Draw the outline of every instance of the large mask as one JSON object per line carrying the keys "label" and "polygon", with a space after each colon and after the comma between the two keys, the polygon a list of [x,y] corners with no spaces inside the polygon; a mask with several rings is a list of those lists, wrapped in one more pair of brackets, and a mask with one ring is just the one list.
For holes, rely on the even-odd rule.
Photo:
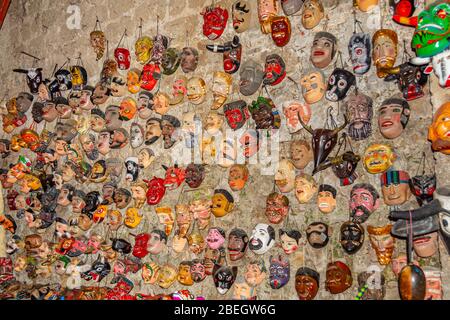
{"label": "large mask", "polygon": [[237,0],[232,6],[232,18],[233,26],[234,30],[238,33],[241,33],[245,31],[250,27],[251,15],[251,7],[248,1],[244,0]]}
{"label": "large mask", "polygon": [[239,87],[240,93],[245,96],[249,96],[254,94],[260,87],[263,80],[265,74],[262,68],[259,64],[252,60],[248,60],[244,62],[240,69],[240,76]]}
{"label": "large mask", "polygon": [[392,30],[388,29],[380,29],[373,35],[372,42],[373,51],[372,54],[372,58],[377,70],[377,76],[380,78],[384,78],[389,74],[382,69],[388,69],[393,67],[395,63],[397,56],[397,51],[398,37],[396,32]]}
{"label": "large mask", "polygon": [[249,117],[246,101],[241,100],[236,101],[225,104],[223,109],[228,124],[233,130],[237,130],[243,127],[243,126]]}
{"label": "large mask", "polygon": [[252,118],[255,122],[256,125],[256,129],[278,129],[281,124],[281,118],[279,113],[272,99],[259,96],[256,101],[252,101],[252,105],[248,107],[251,114]]}
{"label": "large mask", "polygon": [[379,227],[369,226],[367,228],[368,233],[372,248],[375,250],[379,264],[382,265],[386,265],[390,263],[394,249],[395,242],[395,238],[392,237],[391,234],[392,225],[388,225]]}
{"label": "large mask", "polygon": [[371,135],[372,131],[373,103],[372,99],[368,96],[360,93],[356,94],[350,93],[344,103],[344,106],[349,123],[347,131],[348,134],[353,140],[358,141],[363,140],[367,138]]}
{"label": "large mask", "polygon": [[411,178],[410,183],[410,187],[411,191],[414,195],[420,207],[421,205],[431,202],[433,199],[433,194],[436,189],[436,174],[428,175],[425,174],[421,175],[417,175]]}
{"label": "large mask", "polygon": [[326,246],[328,243],[332,232],[328,225],[324,223],[320,222],[314,222],[307,226],[306,233],[308,243],[314,248],[316,249],[320,249]]}
{"label": "large mask", "polygon": [[275,43],[278,47],[284,47],[289,41],[291,37],[291,25],[288,17],[280,16],[271,19],[271,30],[272,38]]}
{"label": "large mask", "polygon": [[298,169],[303,169],[312,161],[314,156],[312,148],[309,142],[305,140],[292,140],[290,146],[290,159],[292,164]]}
{"label": "large mask", "polygon": [[249,242],[249,247],[255,254],[262,255],[268,251],[274,246],[275,242],[275,231],[272,226],[262,223],[258,223],[252,231],[252,235]]}
{"label": "large mask", "polygon": [[274,178],[275,179],[275,183],[279,189],[283,193],[288,193],[294,189],[295,179],[295,168],[291,161],[286,159],[282,159],[279,163],[277,171]]}
{"label": "large mask", "polygon": [[358,223],[348,221],[343,223],[340,229],[340,242],[345,252],[349,254],[354,254],[359,251],[362,246],[364,242],[364,228]]}
{"label": "large mask", "polygon": [[389,206],[395,206],[400,205],[404,203],[409,199],[411,195],[410,186],[410,179],[409,174],[405,171],[390,170],[381,174],[380,178],[382,193],[385,204]]}
{"label": "large mask", "polygon": [[354,185],[350,193],[350,200],[349,204],[350,210],[350,215],[354,222],[360,223],[364,223],[369,217],[379,206],[379,195],[376,189],[372,185],[365,183]]}
{"label": "large mask", "polygon": [[269,283],[272,289],[279,289],[286,285],[289,281],[290,277],[290,264],[288,258],[280,255],[273,257],[272,255],[269,259],[270,263],[269,270]]}
{"label": "large mask", "polygon": [[432,147],[433,151],[437,151],[446,154],[450,154],[450,102],[446,102],[437,110],[433,117],[433,121],[428,130],[428,138],[432,143]]}
{"label": "large mask", "polygon": [[223,106],[229,95],[231,91],[232,87],[232,78],[229,74],[222,72],[218,71],[214,72],[212,89],[213,93],[213,104],[211,107],[212,110],[216,110]]}
{"label": "large mask", "polygon": [[281,223],[288,214],[289,210],[289,199],[285,196],[281,194],[275,192],[268,195],[266,202],[266,208],[265,213],[268,219],[271,224],[277,224]]}
{"label": "large mask", "polygon": [[361,75],[366,73],[370,69],[371,63],[371,42],[369,34],[361,33],[354,33],[349,41],[348,48],[349,53],[353,68],[353,72],[357,75]]}
{"label": "large mask", "polygon": [[295,195],[300,204],[304,204],[309,202],[316,193],[318,189],[317,183],[315,181],[313,177],[307,174],[300,174],[296,176],[295,181],[295,188],[294,186]]}
{"label": "large mask", "polygon": [[314,270],[307,267],[302,267],[297,270],[295,277],[295,289],[297,293],[299,300],[313,300],[318,293],[320,281],[320,277],[319,273]]}
{"label": "large mask", "polygon": [[240,44],[240,40],[238,36],[234,36],[233,40],[227,42],[222,45],[207,45],[206,48],[210,51],[223,53],[223,68],[226,73],[232,74],[238,71],[240,65],[242,52],[242,45]]}
{"label": "large mask", "polygon": [[335,36],[327,32],[318,32],[314,38],[313,44],[311,48],[311,61],[313,65],[317,68],[323,69],[327,67],[331,62],[336,54],[337,48],[337,40]]}
{"label": "large mask", "polygon": [[203,17],[203,34],[210,40],[216,40],[221,36],[225,29],[227,24],[228,16],[228,11],[220,6],[214,7],[215,6],[210,6],[205,8],[201,14]]}
{"label": "large mask", "polygon": [[309,105],[305,104],[295,101],[288,101],[283,107],[283,113],[286,119],[286,124],[290,133],[295,133],[303,128],[298,119],[301,116],[304,123],[308,123],[311,118],[311,109]]}
{"label": "large mask", "polygon": [[301,17],[302,24],[305,29],[311,29],[317,26],[324,17],[324,8],[322,4],[321,0],[307,0],[304,4],[302,10],[302,19]]}
{"label": "large mask", "polygon": [[276,17],[278,12],[279,6],[278,1],[274,0],[258,0],[257,5],[258,3],[258,16],[261,27],[261,29],[262,33],[267,34],[271,32],[271,23],[272,19]]}
{"label": "large mask", "polygon": [[266,85],[274,86],[282,82],[286,75],[286,66],[284,61],[282,57],[277,54],[273,54],[268,56],[267,56],[265,60],[265,64],[263,84]]}
{"label": "large mask", "polygon": [[369,173],[374,174],[381,173],[387,171],[393,164],[397,157],[397,156],[392,147],[384,144],[373,144],[366,148],[363,159],[363,163],[365,168]]}
{"label": "large mask", "polygon": [[136,58],[139,63],[143,65],[147,63],[150,60],[151,54],[153,47],[153,41],[150,37],[144,36],[143,36],[136,41],[135,46],[135,52]]}
{"label": "large mask", "polygon": [[328,264],[326,272],[326,290],[333,294],[337,294],[341,293],[345,291],[351,287],[353,281],[351,271],[349,267],[344,263],[340,261],[336,261]]}
{"label": "large mask", "polygon": [[228,240],[228,245],[227,247],[229,255],[231,261],[236,261],[244,257],[246,252],[249,240],[247,233],[243,229],[235,228],[229,233]]}
{"label": "large mask", "polygon": [[214,265],[213,274],[213,279],[218,292],[223,295],[223,294],[227,293],[233,284],[237,276],[238,271],[238,267],[236,266],[231,267],[227,266],[221,266],[217,264]]}
{"label": "large mask", "polygon": [[161,77],[161,71],[159,65],[158,65],[154,63],[147,63],[143,68],[140,78],[140,84],[141,88],[148,91],[152,91]]}
{"label": "large mask", "polygon": [[204,80],[202,78],[198,77],[193,77],[188,80],[187,85],[187,95],[189,102],[190,102],[195,105],[198,105],[204,102],[206,98],[206,84]]}
{"label": "large mask", "polygon": [[325,96],[327,100],[331,101],[336,102],[343,100],[347,95],[348,91],[355,85],[356,79],[354,75],[350,72],[344,69],[336,68],[330,76],[328,80],[328,84],[327,89]]}
{"label": "large mask", "polygon": [[303,98],[307,103],[312,104],[319,102],[323,98],[325,94],[326,88],[325,78],[322,70],[318,69],[313,69],[305,74],[300,80],[300,85],[302,88],[302,92]]}
{"label": "large mask", "polygon": [[214,191],[214,195],[212,199],[212,205],[211,210],[213,214],[217,217],[223,217],[233,210],[234,206],[234,199],[232,195],[226,190],[222,189],[217,189]]}
{"label": "large mask", "polygon": [[332,186],[327,184],[323,184],[319,186],[319,187],[317,199],[317,205],[319,209],[322,213],[329,213],[333,212],[336,206],[336,199],[337,193],[336,189]]}
{"label": "large mask", "polygon": [[404,99],[408,100],[408,101],[417,99],[423,97],[424,93],[423,89],[428,80],[428,75],[424,71],[427,66],[416,66],[408,62],[406,62],[396,67],[384,70],[389,74],[386,78],[385,76],[385,81],[396,81],[398,85],[400,92],[402,92]]}

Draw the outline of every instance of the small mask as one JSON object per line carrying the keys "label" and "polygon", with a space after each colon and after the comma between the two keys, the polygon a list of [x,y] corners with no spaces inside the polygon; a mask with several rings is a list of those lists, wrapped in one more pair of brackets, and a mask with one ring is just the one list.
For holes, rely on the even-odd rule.
{"label": "small mask", "polygon": [[223,245],[225,241],[225,232],[222,228],[216,227],[214,227],[209,229],[208,234],[206,238],[206,241],[209,248],[214,249],[218,249],[223,246]]}
{"label": "small mask", "polygon": [[194,72],[196,69],[198,64],[199,56],[198,50],[192,47],[186,47],[182,49],[181,58],[181,67],[183,72],[185,73]]}
{"label": "small mask", "polygon": [[130,52],[128,49],[121,47],[120,48],[116,48],[114,52],[114,56],[120,70],[127,70],[130,68],[131,58]]}
{"label": "small mask", "polygon": [[267,34],[271,32],[271,23],[272,19],[276,17],[279,9],[279,5],[278,1],[272,0],[258,0],[258,16],[261,27],[261,29],[262,33]]}
{"label": "small mask", "polygon": [[266,202],[266,208],[265,213],[268,219],[271,224],[277,224],[281,223],[288,214],[289,210],[289,199],[285,196],[281,194],[275,192],[268,195]]}
{"label": "small mask", "polygon": [[381,271],[372,270],[374,271],[361,272],[358,276],[358,291],[363,293],[359,300],[383,300],[385,295],[385,281],[386,283],[385,277]]}
{"label": "small mask", "polygon": [[153,109],[157,114],[164,115],[169,111],[169,101],[170,99],[168,95],[164,93],[160,92],[159,92],[154,96],[153,101]]}
{"label": "small mask", "polygon": [[286,119],[286,124],[290,133],[292,134],[302,129],[303,127],[298,119],[300,115],[301,119],[302,117],[303,122],[307,124],[311,118],[311,109],[309,105],[305,104],[295,101],[291,101],[286,103],[283,107],[283,113]]}
{"label": "small mask", "polygon": [[179,283],[186,286],[190,286],[194,284],[194,279],[193,281],[191,270],[192,262],[188,261],[183,261],[185,262],[181,262],[179,266],[178,271],[177,279]]}
{"label": "small mask", "polygon": [[197,259],[193,259],[190,265],[190,272],[193,282],[198,283],[202,281],[206,278],[205,268],[203,264],[202,260]]}
{"label": "small mask", "polygon": [[364,231],[363,227],[359,224],[351,221],[347,221],[341,225],[340,234],[340,242],[345,252],[349,254],[354,254],[359,251],[362,246],[364,242]]}
{"label": "small mask", "polygon": [[435,174],[431,175],[417,175],[411,178],[410,184],[411,190],[420,206],[427,203],[431,202],[433,199],[433,194],[436,189],[436,175]]}
{"label": "small mask", "polygon": [[153,47],[153,41],[150,37],[144,36],[143,36],[136,41],[135,46],[135,52],[136,58],[139,63],[143,65],[147,63],[150,60],[151,54]]}
{"label": "small mask", "polygon": [[372,99],[366,95],[360,93],[356,94],[350,93],[344,102],[344,106],[349,123],[347,131],[348,134],[353,140],[358,141],[363,140],[367,138],[371,135],[372,131],[373,103]]}
{"label": "small mask", "polygon": [[206,84],[204,80],[202,78],[198,77],[193,77],[188,80],[187,85],[187,95],[189,102],[190,102],[195,105],[198,105],[204,102],[206,98]]}
{"label": "small mask", "polygon": [[295,252],[296,252],[299,247],[299,241],[301,237],[301,233],[297,230],[291,229],[289,230],[279,229],[279,233],[280,243],[283,250],[285,254],[289,255],[294,253]]}
{"label": "small mask", "polygon": [[26,76],[27,84],[32,94],[37,94],[39,86],[42,82],[43,81],[42,76],[42,68],[32,68],[28,69],[15,69],[12,71],[16,72],[26,74]]}
{"label": "small mask", "polygon": [[379,264],[382,265],[386,265],[390,263],[394,249],[395,242],[395,238],[392,237],[390,233],[391,233],[392,225],[388,225],[379,227],[368,226],[367,229],[372,248],[375,250]]}
{"label": "small mask", "polygon": [[300,174],[296,176],[295,181],[295,185],[294,189],[295,191],[295,195],[300,204],[304,204],[309,202],[316,193],[318,191],[318,187],[317,184],[312,176],[305,174]]}
{"label": "small mask", "polygon": [[162,130],[162,134],[164,141],[164,149],[168,149],[172,147],[175,143],[177,141],[177,137],[175,133],[177,129],[181,127],[181,123],[180,122],[176,117],[169,115],[163,115],[162,117],[161,126]]}
{"label": "small mask", "polygon": [[165,264],[167,265],[162,266],[159,272],[158,279],[158,284],[161,288],[166,289],[168,288],[176,281],[178,273],[177,268],[169,264]]}
{"label": "small mask", "polygon": [[203,181],[205,177],[205,169],[204,165],[191,163],[186,167],[186,171],[185,180],[186,182],[190,188],[198,188],[201,184]]}
{"label": "small mask", "polygon": [[377,70],[377,76],[382,79],[388,75],[383,69],[388,69],[393,67],[395,63],[397,56],[397,51],[398,37],[396,32],[392,30],[388,29],[380,29],[372,36],[372,48],[373,46],[372,58]]}
{"label": "small mask", "polygon": [[263,84],[266,85],[274,86],[282,82],[286,76],[286,66],[284,61],[282,57],[276,54],[268,55],[265,60],[265,64]]}
{"label": "small mask", "polygon": [[225,104],[223,108],[226,119],[229,126],[231,128],[234,130],[237,130],[243,127],[243,126],[249,117],[246,101],[241,100],[236,101]]}
{"label": "small mask", "polygon": [[244,276],[246,282],[252,287],[256,287],[263,282],[267,275],[267,271],[265,265],[264,260],[260,259],[261,260],[254,260],[250,262],[250,263],[246,265]]}
{"label": "small mask", "polygon": [[239,68],[241,60],[242,50],[242,45],[240,44],[240,40],[238,36],[234,36],[233,40],[227,42],[222,45],[207,45],[206,48],[210,51],[223,53],[223,66],[225,73],[232,74],[237,72]]}
{"label": "small mask", "polygon": [[161,72],[165,75],[170,75],[174,73],[178,68],[181,62],[181,53],[175,48],[168,48],[164,53],[162,57],[162,61],[161,66],[163,71]]}
{"label": "small mask", "polygon": [[325,247],[328,243],[331,235],[331,230],[328,226],[327,224],[320,222],[312,222],[307,228],[306,233],[308,242],[313,248],[318,249]]}
{"label": "small mask", "polygon": [[234,199],[232,195],[226,190],[222,189],[216,189],[214,193],[214,195],[212,199],[212,207],[211,212],[217,217],[223,217],[233,210],[234,206]]}
{"label": "small mask", "polygon": [[228,16],[228,11],[220,6],[215,7],[213,6],[209,6],[204,9],[201,14],[203,17],[203,34],[210,40],[216,40],[221,36],[225,29],[227,24]]}
{"label": "small mask", "polygon": [[186,77],[181,75],[176,77],[172,86],[172,97],[169,101],[170,105],[176,105],[181,103],[185,101],[185,97],[187,94],[187,85],[188,81]]}
{"label": "small mask", "polygon": [[304,169],[313,159],[313,151],[310,144],[305,140],[293,140],[290,144],[290,159],[292,164],[298,169]]}
{"label": "small mask", "polygon": [[240,69],[240,76],[239,87],[240,93],[245,96],[249,96],[254,94],[258,90],[262,83],[265,75],[264,71],[259,64],[252,60],[248,60],[244,62]]}
{"label": "small mask", "polygon": [[319,287],[320,281],[320,277],[319,273],[314,270],[307,267],[302,267],[297,270],[295,278],[295,289],[297,293],[299,300],[313,300],[317,294]]}
{"label": "small mask", "polygon": [[405,171],[389,170],[389,171],[382,173],[380,177],[382,193],[385,204],[389,206],[395,206],[400,205],[404,203],[409,199],[411,195],[410,187],[410,178],[407,172]]}
{"label": "small mask", "polygon": [[363,162],[365,168],[369,173],[374,174],[385,172],[387,170],[392,166],[397,157],[394,151],[390,146],[383,144],[373,144],[366,148],[364,155]]}
{"label": "small mask", "polygon": [[249,176],[249,172],[247,167],[245,165],[239,164],[234,164],[234,165],[230,167],[229,175],[228,179],[228,183],[232,191],[239,191],[243,189],[247,181]]}
{"label": "small mask", "polygon": [[354,185],[350,193],[350,201],[349,205],[350,209],[350,215],[354,222],[360,223],[364,223],[369,217],[379,206],[379,195],[375,188],[371,185],[366,183],[362,183],[360,184]]}
{"label": "small mask", "polygon": [[324,9],[321,0],[307,0],[304,4],[302,10],[301,18],[302,24],[305,29],[312,29],[317,26],[324,17]]}
{"label": "small mask", "polygon": [[90,33],[90,42],[96,54],[96,60],[98,61],[103,57],[106,47],[106,38],[104,32],[103,32],[99,30],[95,30]]}
{"label": "small mask", "polygon": [[140,83],[141,75],[141,71],[135,68],[131,69],[127,72],[127,88],[130,93],[134,94],[139,92],[141,88],[141,81]]}
{"label": "small mask", "polygon": [[442,285],[442,271],[436,268],[429,267],[425,267],[423,271],[424,271],[425,276],[426,280],[426,292],[424,300],[442,300],[442,295],[443,290]]}
{"label": "small mask", "polygon": [[428,138],[432,143],[432,147],[433,151],[440,152],[444,154],[450,154],[450,101],[442,105],[436,112],[433,117],[433,121],[428,130]]}
{"label": "small mask", "polygon": [[133,98],[127,97],[122,100],[122,101],[120,105],[120,109],[119,113],[120,115],[120,119],[124,121],[128,121],[134,118],[137,112],[137,104],[136,102]]}
{"label": "small mask", "polygon": [[228,292],[229,288],[230,289],[234,282],[237,276],[238,271],[238,267],[234,266],[233,267],[225,266],[221,266],[217,264],[214,265],[213,273],[213,277],[216,288],[219,293],[223,295]]}
{"label": "small mask", "polygon": [[345,263],[338,261],[327,264],[326,277],[326,290],[333,294],[337,294],[341,293],[345,291],[351,287],[353,281],[351,271],[349,267]]}
{"label": "small mask", "polygon": [[232,6],[232,18],[233,26],[234,30],[238,33],[241,33],[245,31],[250,27],[251,15],[251,7],[248,1],[242,0],[237,0]]}
{"label": "small mask", "polygon": [[[211,107],[212,110],[216,110],[223,106],[227,99],[231,91],[232,82],[232,78],[229,74],[222,72],[218,71],[214,72],[212,89],[213,93],[213,104]],[[188,86],[188,99],[189,97],[189,84]]]}
{"label": "small mask", "polygon": [[336,68],[330,76],[328,80],[328,85],[327,90],[325,96],[327,100],[335,102],[343,100],[347,95],[348,91],[355,85],[356,79],[354,75],[350,72],[344,69]]}
{"label": "small mask", "polygon": [[279,289],[285,286],[289,282],[290,276],[290,266],[289,259],[280,255],[274,257],[270,255],[269,262],[270,260],[269,273],[269,283],[272,289]]}
{"label": "small mask", "polygon": [[141,146],[144,142],[144,135],[145,133],[144,129],[140,124],[133,122],[130,128],[130,137],[131,135],[130,142],[132,148],[137,148]]}
{"label": "small mask", "polygon": [[336,206],[336,198],[337,192],[335,188],[330,185],[324,184],[323,184],[319,186],[319,187],[317,199],[317,203],[319,210],[323,213],[329,213],[333,212]]}
{"label": "small mask", "polygon": [[253,251],[255,254],[262,255],[268,251],[274,246],[275,242],[275,231],[272,226],[262,223],[258,223],[252,231],[252,235],[249,241],[249,249]]}
{"label": "small mask", "polygon": [[130,182],[135,182],[137,179],[139,175],[139,168],[138,161],[137,157],[130,157],[125,160],[125,165],[127,173],[126,176],[126,180]]}
{"label": "small mask", "polygon": [[110,273],[111,269],[111,265],[109,263],[106,259],[99,256],[99,258],[95,261],[91,267],[91,269],[81,274],[82,278],[88,281],[92,280],[95,282],[99,282]]}
{"label": "small mask", "polygon": [[143,68],[142,72],[140,76],[140,87],[145,90],[150,91],[152,91],[155,87],[157,83],[161,78],[161,71],[159,65],[158,65],[154,63],[147,63]]}
{"label": "small mask", "polygon": [[148,190],[146,195],[147,199],[147,204],[151,205],[155,205],[159,203],[162,199],[164,196],[166,189],[164,185],[164,179],[154,177],[154,178],[149,181],[148,180],[144,180],[148,185]]}
{"label": "small mask", "polygon": [[371,64],[371,43],[369,34],[361,33],[354,33],[349,41],[348,48],[349,53],[353,68],[353,72],[357,75],[361,75],[366,73],[369,71]]}
{"label": "small mask", "polygon": [[281,16],[272,18],[271,23],[271,29],[272,39],[278,47],[283,47],[290,41],[291,35],[291,26],[290,21],[288,17]]}

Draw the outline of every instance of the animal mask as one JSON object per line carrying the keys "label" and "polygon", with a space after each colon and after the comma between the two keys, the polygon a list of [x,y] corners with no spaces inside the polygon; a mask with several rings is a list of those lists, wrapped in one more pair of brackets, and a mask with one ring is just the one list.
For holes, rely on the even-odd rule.
{"label": "animal mask", "polygon": [[399,66],[394,68],[386,69],[386,71],[389,75],[385,79],[385,81],[396,81],[398,85],[400,92],[402,92],[404,99],[408,100],[408,101],[417,99],[422,97],[424,93],[423,89],[428,79],[428,75],[424,73],[425,68],[424,66],[420,67],[407,62],[402,64]]}
{"label": "animal mask", "polygon": [[233,267],[225,266],[221,266],[217,264],[214,264],[213,275],[214,282],[217,290],[220,294],[224,295],[230,289],[234,282],[237,276],[238,271],[238,267],[234,266]]}
{"label": "animal mask", "polygon": [[328,85],[327,90],[325,96],[327,100],[335,102],[343,100],[346,96],[351,87],[355,85],[356,79],[354,75],[350,72],[344,69],[336,68],[330,76],[328,80]]}
{"label": "animal mask", "polygon": [[42,68],[32,68],[28,69],[15,69],[12,71],[16,72],[26,74],[26,78],[27,84],[32,94],[37,94],[38,92],[39,87],[43,80],[42,75]]}

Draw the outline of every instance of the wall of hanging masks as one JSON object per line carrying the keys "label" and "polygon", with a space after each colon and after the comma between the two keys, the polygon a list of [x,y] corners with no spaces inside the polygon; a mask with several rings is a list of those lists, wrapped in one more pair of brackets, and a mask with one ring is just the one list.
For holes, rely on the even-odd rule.
{"label": "wall of hanging masks", "polygon": [[5,299],[360,299],[446,299],[450,293],[450,174],[448,170],[450,147],[450,42],[450,5],[445,1],[389,0],[320,0],[140,1],[73,5],[67,1],[40,3],[20,0],[13,2],[0,34],[3,55],[0,61],[2,130],[0,137],[2,202],[0,237],[0,298]]}

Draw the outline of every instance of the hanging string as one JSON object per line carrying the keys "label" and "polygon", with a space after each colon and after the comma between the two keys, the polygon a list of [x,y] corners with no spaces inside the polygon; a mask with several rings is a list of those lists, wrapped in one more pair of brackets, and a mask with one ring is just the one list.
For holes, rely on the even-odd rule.
{"label": "hanging string", "polygon": [[403,41],[403,50],[402,63],[404,63],[408,61],[412,58],[407,49],[406,40],[405,38]]}
{"label": "hanging string", "polygon": [[157,30],[156,34],[159,35],[159,15],[157,15]]}
{"label": "hanging string", "polygon": [[138,29],[138,35],[140,39],[142,36],[142,28],[143,20],[144,19],[140,18],[140,23]]}
{"label": "hanging string", "polygon": [[409,211],[409,215],[410,219],[409,220],[410,228],[408,237],[407,252],[407,263],[410,264],[411,264],[413,259],[412,256],[413,237],[413,233],[412,218],[412,213],[410,209]]}
{"label": "hanging string", "polygon": [[327,115],[325,125],[325,129],[333,129],[337,128],[337,124],[336,121],[335,121],[332,113],[334,108],[332,107],[334,106],[329,106],[327,109]]}
{"label": "hanging string", "polygon": [[121,43],[125,36],[126,38],[127,34],[127,29],[125,28],[124,32],[121,37],[116,47],[116,49],[119,48],[119,47]]}
{"label": "hanging string", "polygon": [[96,21],[93,31],[97,31],[97,25],[99,28],[98,30],[100,31],[102,30],[100,20],[99,21],[98,16],[96,16]]}
{"label": "hanging string", "polygon": [[186,47],[189,47],[189,31],[187,30],[186,29],[185,40]]}

